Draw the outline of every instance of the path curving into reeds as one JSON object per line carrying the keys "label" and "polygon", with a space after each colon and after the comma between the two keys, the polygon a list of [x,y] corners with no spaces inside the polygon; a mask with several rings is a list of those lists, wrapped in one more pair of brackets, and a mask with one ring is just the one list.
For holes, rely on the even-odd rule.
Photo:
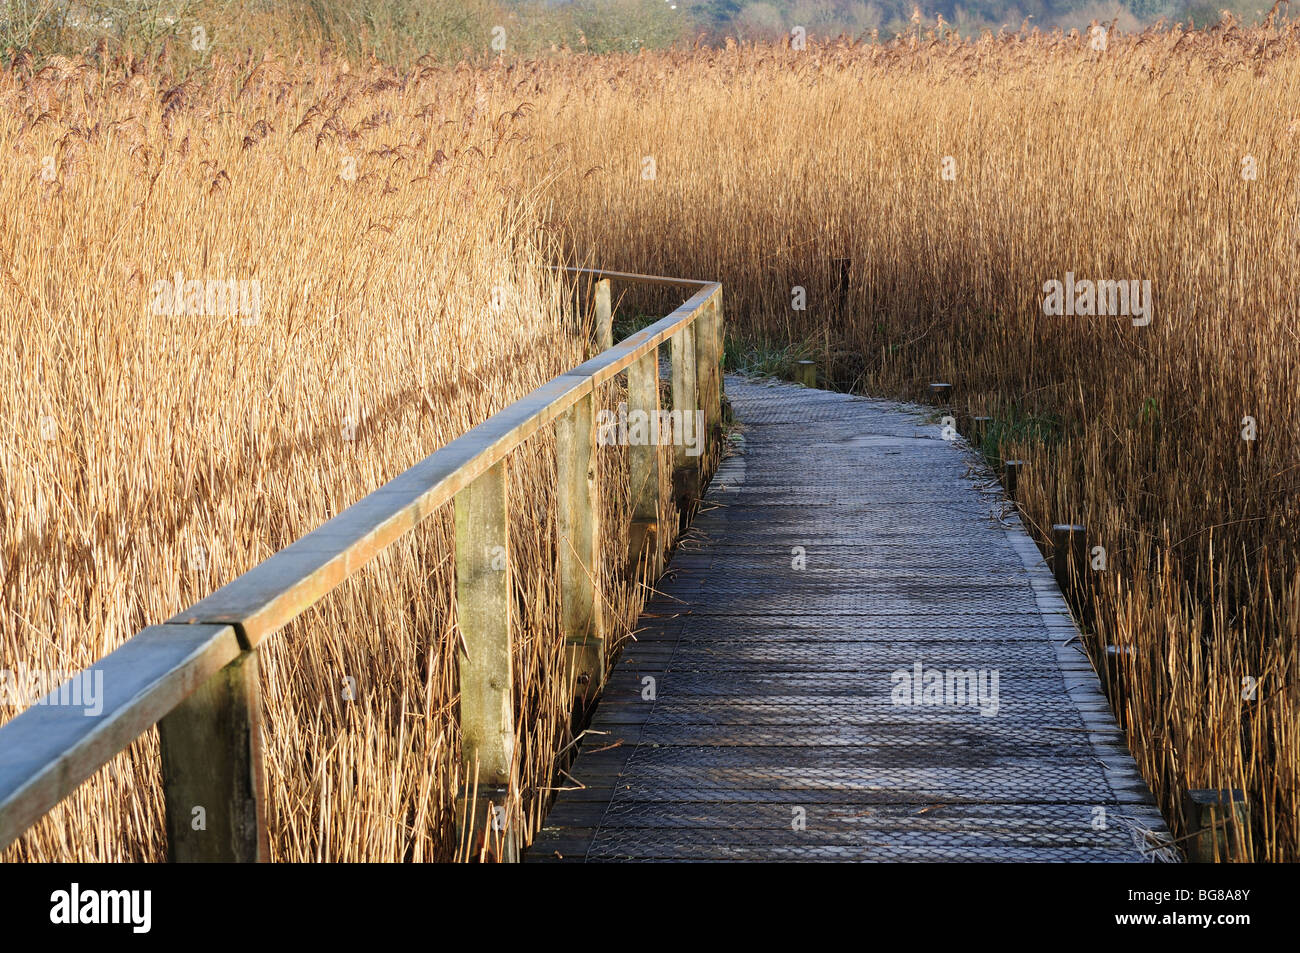
{"label": "path curving into reeds", "polygon": [[610,677],[566,786],[526,857],[531,860],[1133,861],[1168,857],[1166,827],[1106,702],[1061,593],[1016,514],[961,440],[948,441],[922,407],[729,377],[726,386],[740,429],[736,450],[721,466],[687,535]]}

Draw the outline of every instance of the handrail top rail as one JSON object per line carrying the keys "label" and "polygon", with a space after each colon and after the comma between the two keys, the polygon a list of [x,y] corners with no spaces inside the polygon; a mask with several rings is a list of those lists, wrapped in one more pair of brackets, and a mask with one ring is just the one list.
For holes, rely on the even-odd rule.
{"label": "handrail top rail", "polygon": [[650,275],[638,273],[620,272],[596,268],[569,266],[551,266],[553,270],[563,270],[572,274],[579,274],[634,283],[667,286],[686,286],[702,288],[719,283],[714,281]]}
{"label": "handrail top rail", "polygon": [[695,288],[695,293],[668,315],[541,386],[448,443],[302,537],[160,625],[149,626],[63,684],[56,692],[88,677],[104,685],[98,717],[89,717],[78,707],[36,704],[0,727],[0,849],[4,848],[54,805],[241,651],[250,651],[328,593],[529,438],[598,387],[689,326],[721,289],[720,283],[563,266],[565,272],[638,283]]}

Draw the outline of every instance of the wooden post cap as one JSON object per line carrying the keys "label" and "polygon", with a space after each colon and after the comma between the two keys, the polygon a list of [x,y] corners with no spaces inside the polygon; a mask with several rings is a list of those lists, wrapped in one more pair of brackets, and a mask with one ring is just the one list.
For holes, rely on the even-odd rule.
{"label": "wooden post cap", "polygon": [[797,382],[806,387],[815,388],[817,381],[817,365],[815,361],[811,360],[800,360],[796,362]]}
{"label": "wooden post cap", "polygon": [[1014,500],[1017,498],[1018,479],[1021,469],[1027,465],[1028,461],[1022,460],[1004,460],[1006,493],[1009,499]]}

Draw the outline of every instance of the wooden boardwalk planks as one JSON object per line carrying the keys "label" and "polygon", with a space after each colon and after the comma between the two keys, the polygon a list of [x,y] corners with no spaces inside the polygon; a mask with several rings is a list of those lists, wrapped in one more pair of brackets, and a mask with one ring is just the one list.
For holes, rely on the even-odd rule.
{"label": "wooden boardwalk planks", "polygon": [[1145,859],[1146,831],[1166,832],[1077,640],[1073,623],[1049,570],[998,489],[920,408],[734,377],[726,385],[743,432],[743,445],[719,470],[692,527],[613,672],[571,775],[580,783],[560,793],[526,860],[743,860],[1128,861]]}

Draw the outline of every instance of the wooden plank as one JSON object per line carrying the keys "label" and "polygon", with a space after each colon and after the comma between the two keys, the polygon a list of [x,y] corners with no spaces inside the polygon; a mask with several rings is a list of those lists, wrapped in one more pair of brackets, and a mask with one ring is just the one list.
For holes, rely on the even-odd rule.
{"label": "wooden plank", "polygon": [[[221,669],[236,659],[241,650],[232,627],[216,625],[162,625],[148,627],[85,671],[98,686],[97,713],[87,715],[87,705],[36,705],[0,727],[0,847],[6,846],[93,773]],[[83,672],[59,689],[65,699],[71,694],[65,687],[82,678]]]}

